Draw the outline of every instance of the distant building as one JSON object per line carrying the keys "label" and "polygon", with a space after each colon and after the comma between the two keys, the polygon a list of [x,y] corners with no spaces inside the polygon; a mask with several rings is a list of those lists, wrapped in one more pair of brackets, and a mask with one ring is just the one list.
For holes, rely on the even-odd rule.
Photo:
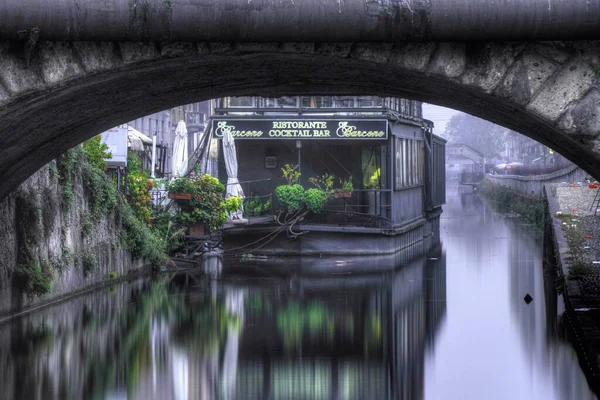
{"label": "distant building", "polygon": [[[147,136],[151,138],[156,135],[157,152],[156,159],[156,171],[159,176],[171,174],[171,165],[175,129],[179,121],[182,120],[186,123],[188,131],[188,155],[191,156],[197,146],[199,135],[204,131],[205,125],[210,113],[210,101],[206,101],[173,107],[172,109],[165,110],[138,118],[128,123],[132,127]],[[144,164],[149,170],[151,162],[151,150],[148,146],[145,151]]]}
{"label": "distant building", "polygon": [[524,135],[514,132],[509,132],[505,144],[505,148],[501,155],[503,161],[507,163],[513,163],[532,164],[537,166],[542,169],[555,170],[568,167],[572,163],[548,147]]}

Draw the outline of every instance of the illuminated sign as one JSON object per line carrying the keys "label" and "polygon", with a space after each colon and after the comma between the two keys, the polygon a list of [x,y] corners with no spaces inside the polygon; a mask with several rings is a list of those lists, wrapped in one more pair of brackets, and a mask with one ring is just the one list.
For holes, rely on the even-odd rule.
{"label": "illuminated sign", "polygon": [[360,119],[328,119],[318,120],[298,119],[286,120],[282,119],[274,120],[213,118],[212,123],[213,136],[217,138],[223,138],[225,131],[230,130],[234,139],[362,139],[379,140],[388,138],[387,128],[388,120]]}

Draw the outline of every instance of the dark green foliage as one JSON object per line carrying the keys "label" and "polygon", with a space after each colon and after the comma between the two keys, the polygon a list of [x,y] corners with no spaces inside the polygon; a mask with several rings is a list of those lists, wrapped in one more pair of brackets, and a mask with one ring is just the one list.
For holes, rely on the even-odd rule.
{"label": "dark green foliage", "polygon": [[90,165],[102,171],[104,171],[106,167],[106,163],[105,159],[111,158],[111,154],[108,150],[110,149],[105,143],[101,143],[101,135],[98,135],[84,142],[82,146],[83,147],[83,151]]}
{"label": "dark green foliage", "polygon": [[56,160],[54,160],[50,162],[49,167],[49,175],[51,182],[56,183],[58,183],[59,178],[59,174]]}
{"label": "dark green foliage", "polygon": [[560,214],[556,217],[562,222],[563,222],[562,229],[565,235],[569,250],[567,257],[568,271],[568,279],[581,279],[594,274],[594,269],[592,263],[593,259],[589,253],[581,250],[584,246],[585,241],[584,236],[587,234],[591,234],[592,232],[582,231],[580,225],[576,223],[577,217],[571,214]]}
{"label": "dark green foliage", "polygon": [[88,276],[94,271],[98,269],[98,261],[96,253],[93,249],[88,247],[84,249],[81,255],[81,261],[83,268],[84,276]]}
{"label": "dark green foliage", "polygon": [[204,224],[207,230],[213,231],[223,224],[227,218],[227,210],[233,208],[234,203],[238,202],[237,198],[223,199],[223,192],[225,187],[214,177],[206,174],[177,178],[166,186],[170,194],[181,193],[191,194],[191,200],[177,200],[178,205],[181,207],[182,212],[178,213],[175,221],[183,225],[198,224]]}
{"label": "dark green foliage", "polygon": [[525,218],[539,227],[543,227],[546,216],[546,205],[545,201],[541,196],[533,197],[526,196],[502,186],[492,184],[484,180],[479,186],[480,193],[491,202],[493,207],[500,212],[512,212],[520,214]]}
{"label": "dark green foliage", "polygon": [[254,197],[245,199],[243,204],[244,210],[244,215],[247,217],[260,216],[266,214],[271,211],[271,200],[272,199],[268,198],[263,202],[259,196],[255,195]]}
{"label": "dark green foliage", "polygon": [[50,292],[52,280],[52,276],[49,271],[43,270],[39,263],[27,265],[25,264],[19,264],[14,272],[13,278],[15,287],[25,294],[30,298],[37,296],[41,296]]}
{"label": "dark green foliage", "polygon": [[166,252],[171,253],[181,248],[183,244],[181,239],[187,228],[177,228],[174,223],[174,219],[168,209],[164,208],[159,208],[155,210],[154,232],[160,238],[165,241]]}
{"label": "dark green foliage", "polygon": [[276,188],[276,195],[283,209],[285,209],[292,212],[297,211],[303,208],[305,204],[304,193],[305,193],[304,189],[301,185],[297,184],[291,185],[281,185]]}
{"label": "dark green foliage", "polygon": [[123,228],[122,235],[122,240],[126,248],[131,251],[133,256],[137,258],[144,258],[148,260],[154,265],[159,265],[165,262],[167,258],[166,253],[166,242],[152,232],[150,228],[136,217],[131,207],[124,201],[120,201],[120,206],[119,210]]}
{"label": "dark green foliage", "polygon": [[82,232],[84,235],[88,235],[92,232],[93,226],[92,218],[90,214],[88,213],[83,213],[82,212],[80,225],[81,225]]}
{"label": "dark green foliage", "polygon": [[89,196],[91,214],[93,221],[98,221],[101,217],[106,216],[113,210],[116,204],[116,189],[113,183],[107,179],[105,171],[92,164],[87,164],[83,170],[83,181]]}
{"label": "dark green foliage", "polygon": [[327,200],[325,193],[320,189],[313,188],[306,190],[304,200],[307,210],[311,212],[316,213],[321,212]]}
{"label": "dark green foliage", "polygon": [[572,260],[569,264],[569,274],[568,279],[581,279],[594,273],[594,269],[591,264],[582,262],[578,260]]}
{"label": "dark green foliage", "polygon": [[58,181],[62,190],[62,206],[65,213],[69,214],[74,198],[74,193],[73,191],[75,179],[79,171],[84,159],[83,152],[81,146],[77,146],[60,155],[57,159],[57,167],[59,175]]}

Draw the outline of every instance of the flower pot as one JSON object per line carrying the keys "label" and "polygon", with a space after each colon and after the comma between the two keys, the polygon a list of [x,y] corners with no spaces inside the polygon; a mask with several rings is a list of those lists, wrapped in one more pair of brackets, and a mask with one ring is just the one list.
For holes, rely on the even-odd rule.
{"label": "flower pot", "polygon": [[191,200],[191,198],[192,198],[190,193],[169,193],[168,196],[169,199],[180,200]]}
{"label": "flower pot", "polygon": [[350,198],[352,194],[352,192],[335,192],[334,195],[335,198]]}
{"label": "flower pot", "polygon": [[188,234],[191,236],[200,236],[204,235],[205,231],[204,226],[203,224],[197,224],[193,225],[190,225],[188,228]]}

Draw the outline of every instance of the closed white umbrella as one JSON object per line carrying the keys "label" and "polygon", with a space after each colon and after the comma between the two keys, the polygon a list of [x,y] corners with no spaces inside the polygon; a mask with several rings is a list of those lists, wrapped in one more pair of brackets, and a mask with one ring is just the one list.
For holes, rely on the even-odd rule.
{"label": "closed white umbrella", "polygon": [[173,177],[179,176],[183,176],[187,173],[188,155],[188,141],[187,130],[185,122],[181,120],[176,127],[172,158],[172,171]]}
{"label": "closed white umbrella", "polygon": [[[239,183],[237,176],[238,172],[238,165],[235,144],[233,137],[230,130],[225,130],[223,137],[223,152],[228,179],[226,189],[226,198],[231,196],[244,197],[243,189]],[[229,216],[232,219],[242,219],[243,210],[241,209]]]}

